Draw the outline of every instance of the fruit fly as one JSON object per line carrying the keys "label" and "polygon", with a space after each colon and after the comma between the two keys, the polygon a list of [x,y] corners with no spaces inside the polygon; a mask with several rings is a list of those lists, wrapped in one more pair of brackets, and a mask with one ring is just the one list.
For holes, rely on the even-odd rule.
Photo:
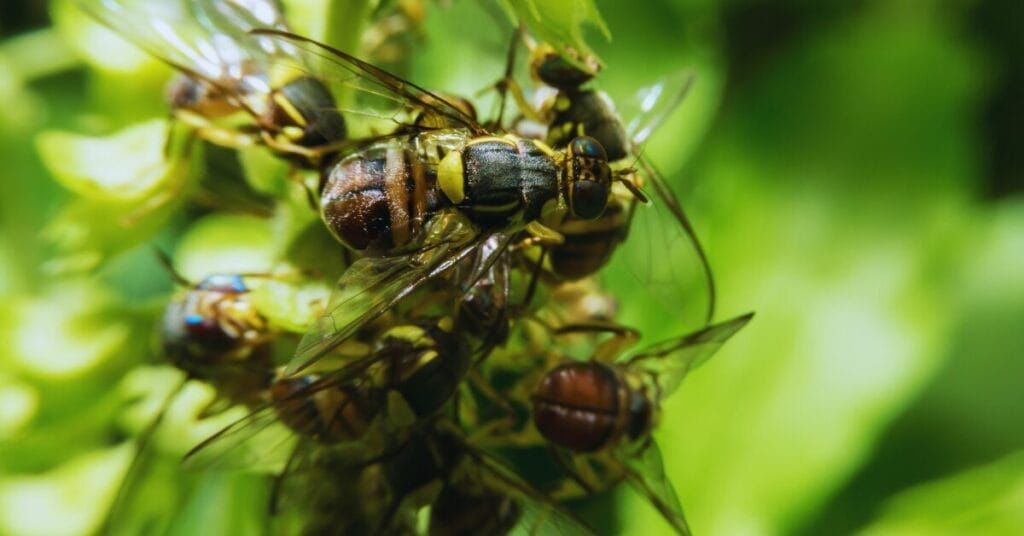
{"label": "fruit fly", "polygon": [[315,533],[416,534],[417,519],[426,518],[426,533],[433,535],[482,534],[559,534],[572,535],[593,534],[590,530],[556,501],[529,485],[503,464],[475,446],[447,419],[439,419],[384,454],[366,462],[356,462],[344,453],[330,450],[317,451],[293,465],[286,499],[305,506],[309,522],[305,531]]}
{"label": "fruit fly", "polygon": [[[672,111],[676,109],[691,87],[694,78],[689,72],[667,78],[639,91],[626,115],[627,125],[607,94],[587,86],[600,68],[596,58],[576,55],[567,57],[548,45],[538,44],[527,38],[526,42],[531,52],[529,64],[532,77],[543,84],[535,95],[535,103],[528,102],[518,84],[508,76],[500,85],[513,95],[526,119],[516,128],[528,131],[540,127],[538,134],[553,148],[564,147],[577,137],[585,135],[594,138],[605,149],[609,163],[624,162],[629,156],[635,160],[620,172],[635,176],[634,181],[623,181],[623,185],[650,183],[658,199],[655,207],[668,211],[678,226],[675,232],[681,232],[693,246],[704,273],[709,295],[706,321],[712,320],[715,303],[715,286],[712,272],[702,246],[682,206],[653,164],[642,156],[642,146]],[[607,263],[616,249],[625,242],[631,227],[640,227],[640,234],[658,236],[656,247],[670,247],[678,235],[665,229],[665,222],[647,223],[650,212],[639,205],[644,202],[644,196],[619,189],[613,193],[602,216],[592,220],[582,220],[566,213],[561,221],[545,222],[565,237],[563,242],[547,248],[550,270],[560,280],[575,280],[595,273]],[[514,44],[509,54],[509,65],[515,60]],[[651,256],[637,253],[630,256]]]}
{"label": "fruit fly", "polygon": [[430,322],[395,326],[387,330],[375,340],[367,369],[358,378],[337,377],[333,374],[279,377],[271,387],[272,406],[278,418],[295,431],[324,443],[335,443],[362,440],[377,417],[386,414],[391,421],[377,425],[393,430],[427,418],[439,411],[449,400],[470,366],[470,356],[464,341],[452,332],[452,320],[446,317]]}
{"label": "fruit fly", "polygon": [[126,530],[130,512],[127,504],[139,490],[145,467],[152,463],[156,453],[149,447],[153,437],[163,420],[172,401],[180,394],[189,380],[200,380],[214,387],[217,395],[213,403],[203,410],[203,414],[213,413],[220,407],[238,404],[255,407],[261,403],[273,376],[272,343],[278,334],[255,308],[245,276],[238,274],[212,274],[193,284],[174,271],[170,260],[161,254],[161,261],[177,281],[187,288],[174,297],[165,308],[160,325],[159,338],[163,357],[172,365],[185,373],[185,380],[170,390],[158,413],[137,437],[136,454],[123,479],[114,502],[104,523],[105,532]]}
{"label": "fruit fly", "polygon": [[[268,401],[243,418],[227,426],[195,447],[187,456],[195,466],[221,467],[226,460],[235,467],[237,452],[249,449],[253,456],[270,459],[281,454],[326,445],[346,445],[368,458],[404,440],[413,430],[441,410],[449,401],[470,365],[472,357],[465,342],[454,334],[451,317],[442,317],[398,324],[368,336],[366,343],[352,340],[336,357],[346,352],[341,368],[292,376],[279,373],[270,384]],[[279,436],[268,441],[268,431]],[[284,428],[267,430],[278,423]]]}
{"label": "fruit fly", "polygon": [[[327,87],[317,79],[276,68],[284,60],[304,62],[298,49],[280,41],[254,37],[247,32],[257,28],[287,28],[281,11],[275,0],[174,0],[154,2],[139,0],[78,0],[81,7],[94,18],[179,72],[168,88],[168,98],[176,119],[190,127],[200,137],[213,143],[234,148],[263,143],[278,153],[297,157],[299,161],[315,164],[332,145],[345,138],[346,126]],[[240,115],[249,118],[240,125],[232,125],[230,119]]]}
{"label": "fruit fly", "polygon": [[164,355],[171,364],[183,371],[190,377],[212,383],[225,398],[235,401],[251,401],[268,385],[272,369],[270,343],[274,335],[266,320],[255,308],[250,299],[250,290],[240,274],[216,274],[207,277],[170,302],[165,310],[161,326],[161,343]]}
{"label": "fruit fly", "polygon": [[[282,440],[263,443],[283,446],[308,439],[320,444],[362,443],[372,453],[399,441],[446,406],[473,363],[481,359],[508,334],[508,318],[504,301],[508,294],[508,258],[493,251],[505,247],[500,241],[490,240],[455,268],[464,287],[448,284],[432,289],[405,313],[400,312],[383,322],[365,326],[359,334],[338,347],[314,370],[298,375],[278,374],[269,387],[269,402],[207,439],[192,451],[204,466],[220,457],[228,457],[243,444],[260,443],[259,435],[274,422],[280,421],[287,429]],[[436,303],[453,316],[416,316],[437,309]]]}
{"label": "fruit fly", "polygon": [[[556,455],[571,477],[585,489],[592,490],[606,482],[623,478],[648,499],[680,534],[689,534],[689,529],[674,490],[663,469],[659,450],[650,434],[658,420],[661,402],[675,391],[689,372],[709,359],[728,339],[749,322],[753,314],[746,314],[730,320],[708,326],[679,338],[662,342],[630,355],[620,356],[621,350],[635,339],[637,333],[627,328],[617,330],[616,336],[598,348],[589,362],[567,361],[550,369],[536,387],[532,395],[532,417],[537,430],[555,449]],[[588,326],[565,326],[561,331],[590,330]]]}
{"label": "fruit fly", "polygon": [[[316,362],[374,318],[395,306],[400,300],[480,250],[484,242],[499,241],[490,256],[498,255],[525,231],[535,243],[557,243],[562,237],[540,223],[549,214],[565,211],[583,219],[599,217],[607,203],[613,182],[627,180],[611,172],[601,145],[587,136],[572,141],[565,150],[555,151],[540,142],[490,130],[440,96],[338,50],[303,37],[277,30],[256,30],[255,35],[282,40],[325,58],[334,75],[323,73],[316,78],[339,80],[374,95],[386,95],[403,108],[425,110],[459,128],[427,129],[385,137],[324,167],[320,208],[326,224],[341,242],[365,255],[348,269],[340,280],[326,312],[301,343],[286,372],[293,375]],[[491,265],[494,259],[486,257],[482,264]]]}

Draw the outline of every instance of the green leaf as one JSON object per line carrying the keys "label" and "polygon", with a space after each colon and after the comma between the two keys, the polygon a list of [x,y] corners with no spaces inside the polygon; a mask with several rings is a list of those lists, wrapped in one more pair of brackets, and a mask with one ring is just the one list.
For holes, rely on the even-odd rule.
{"label": "green leaf", "polygon": [[[958,273],[981,253],[972,239],[988,225],[969,206],[974,144],[968,133],[974,120],[978,67],[972,57],[953,47],[944,27],[928,17],[896,18],[881,4],[869,12],[817,32],[807,43],[772,60],[770,74],[738,90],[691,173],[701,180],[683,199],[709,249],[720,287],[719,318],[753,309],[758,316],[705,367],[694,374],[666,404],[657,436],[666,456],[666,464],[695,533],[784,533],[796,530],[864,461],[891,420],[913,401],[947,358],[960,297]],[[686,330],[663,316],[650,316],[648,303],[632,295],[623,301],[624,321],[660,333]],[[622,504],[622,516],[636,533],[664,527],[656,512],[637,498]],[[669,151],[649,153],[655,163],[673,155]],[[986,285],[1003,290],[1005,281],[991,280]],[[848,74],[871,71],[867,78]],[[658,135],[672,140],[672,130]]]}
{"label": "green leaf", "polygon": [[267,194],[274,197],[281,198],[287,195],[289,164],[284,160],[276,156],[263,146],[249,146],[238,151],[238,158],[248,183],[255,191]]}
{"label": "green leaf", "polygon": [[0,379],[0,443],[16,435],[22,430],[31,424],[32,420],[37,414],[40,401],[38,391],[26,383],[6,382]]}
{"label": "green leaf", "polygon": [[590,25],[600,31],[606,39],[611,39],[611,32],[592,0],[567,0],[561,1],[529,0],[501,0],[501,4],[512,21],[523,23],[543,41],[562,51],[572,49],[584,55],[594,55],[592,49],[587,46],[582,29]]}
{"label": "green leaf", "polygon": [[179,243],[174,259],[177,270],[190,281],[196,282],[211,274],[226,273],[270,273],[273,269],[278,255],[268,246],[274,242],[270,222],[265,219],[249,216],[226,214],[212,214],[196,222]]}
{"label": "green leaf", "polygon": [[1019,451],[996,462],[949,477],[915,487],[898,495],[889,501],[880,518],[862,531],[863,535],[901,535],[1024,534],[1024,451]]}
{"label": "green leaf", "polygon": [[70,47],[91,65],[100,70],[131,74],[136,77],[135,83],[141,83],[140,77],[148,78],[155,77],[166,78],[170,68],[88,15],[72,0],[59,0],[51,5],[51,12],[56,27]]}
{"label": "green leaf", "polygon": [[15,318],[5,334],[5,350],[0,355],[6,367],[32,377],[60,380],[75,378],[97,367],[118,353],[129,342],[131,327],[107,311],[112,307],[112,297],[99,286],[91,282],[78,280],[57,285],[40,297],[19,299],[13,307]]}
{"label": "green leaf", "polygon": [[167,159],[164,152],[170,127],[167,119],[154,119],[130,127],[105,137],[93,137],[60,131],[45,131],[36,138],[37,147],[44,165],[58,182],[81,197],[94,201],[127,203],[153,196],[157,189],[168,188],[170,182],[174,181],[177,162],[173,159]]}
{"label": "green leaf", "polygon": [[78,535],[89,535],[97,529],[109,504],[113,501],[121,476],[130,462],[131,447],[123,446],[89,453],[75,458],[60,466],[40,475],[8,477],[0,481],[0,533],[30,536],[41,536],[57,534]]}
{"label": "green leaf", "polygon": [[266,317],[273,327],[296,333],[304,333],[322,312],[333,287],[328,282],[320,280],[303,280],[293,281],[288,278],[280,278],[256,283],[251,293],[252,301],[258,311]]}

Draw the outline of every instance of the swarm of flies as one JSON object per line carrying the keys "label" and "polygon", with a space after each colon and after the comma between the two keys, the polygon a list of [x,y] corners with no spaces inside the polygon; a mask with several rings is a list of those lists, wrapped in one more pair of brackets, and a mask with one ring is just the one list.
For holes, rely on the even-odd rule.
{"label": "swarm of flies", "polygon": [[[642,153],[645,142],[689,90],[694,77],[682,72],[641,90],[635,100],[615,103],[592,80],[601,68],[595,58],[535,41],[526,28],[516,29],[504,65],[496,64],[493,93],[499,109],[493,118],[480,119],[471,100],[421,87],[384,69],[403,48],[386,44],[413,31],[422,39],[423,2],[381,2],[378,23],[368,26],[364,50],[354,55],[292,32],[275,0],[79,0],[85,12],[177,71],[167,93],[174,124],[189,138],[231,149],[259,146],[320,181],[306,192],[318,217],[315,232],[328,236],[347,261],[343,271],[333,274],[268,266],[265,273],[215,273],[193,282],[176,274],[172,257],[161,257],[180,289],[167,305],[159,330],[161,355],[190,381],[205,382],[217,391],[217,407],[243,406],[246,414],[194,446],[183,462],[186,470],[241,471],[272,467],[269,520],[301,520],[275,532],[358,534],[600,534],[563,502],[605,491],[624,482],[648,501],[680,535],[691,532],[651,432],[672,419],[660,409],[688,373],[707,360],[753,316],[716,321],[714,280],[702,247],[674,192]],[[704,324],[686,328],[680,317],[674,338],[639,346],[640,331],[616,321],[620,298],[603,289],[598,278],[606,264],[630,242],[655,239],[691,247],[706,290]],[[332,292],[317,303],[304,333],[262,310],[253,288],[315,277],[337,277]],[[553,467],[541,480],[522,467],[525,451]],[[115,531],[131,488],[131,471],[106,526]],[[525,53],[529,76],[516,77],[516,60]],[[672,260],[650,255],[631,261],[655,266]],[[675,303],[694,302],[693,295],[678,295]]]}

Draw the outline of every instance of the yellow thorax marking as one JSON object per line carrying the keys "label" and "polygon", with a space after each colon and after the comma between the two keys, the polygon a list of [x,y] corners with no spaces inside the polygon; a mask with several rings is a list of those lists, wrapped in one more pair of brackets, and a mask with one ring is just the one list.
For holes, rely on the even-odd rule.
{"label": "yellow thorax marking", "polygon": [[470,141],[466,145],[467,147],[473,145],[489,142],[497,142],[506,144],[511,146],[514,148],[516,145],[514,139],[510,139],[506,137],[484,136],[482,137],[476,138]]}
{"label": "yellow thorax marking", "polygon": [[299,126],[304,127],[308,124],[306,120],[292,102],[286,98],[281,92],[275,92],[273,96],[275,103],[283,109],[288,117]]}
{"label": "yellow thorax marking", "polygon": [[454,204],[459,204],[465,199],[464,184],[464,169],[461,151],[457,150],[452,150],[441,161],[438,166],[438,183],[442,191],[449,200]]}

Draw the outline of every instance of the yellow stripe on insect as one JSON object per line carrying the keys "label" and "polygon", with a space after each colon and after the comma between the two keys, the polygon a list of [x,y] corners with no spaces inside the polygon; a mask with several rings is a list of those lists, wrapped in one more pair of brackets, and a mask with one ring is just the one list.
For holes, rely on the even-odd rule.
{"label": "yellow stripe on insect", "polygon": [[513,200],[513,201],[500,205],[488,205],[478,204],[473,206],[472,209],[475,212],[482,212],[486,213],[490,212],[499,213],[508,212],[520,205],[520,200]]}
{"label": "yellow stripe on insect", "polygon": [[280,108],[284,110],[288,117],[296,124],[304,128],[308,124],[305,118],[291,102],[280,92],[275,92],[273,96],[274,101]]}
{"label": "yellow stripe on insect", "polygon": [[449,200],[454,204],[459,204],[465,199],[464,184],[464,169],[461,151],[453,150],[448,153],[441,161],[438,166],[438,182],[442,191]]}
{"label": "yellow stripe on insect", "polygon": [[415,344],[420,339],[426,336],[426,331],[421,327],[414,325],[400,325],[389,330],[386,334],[387,336],[403,340]]}
{"label": "yellow stripe on insect", "polygon": [[483,136],[474,139],[470,141],[466,144],[467,147],[473,145],[489,142],[497,142],[506,144],[515,147],[516,145],[515,141],[506,137]]}

